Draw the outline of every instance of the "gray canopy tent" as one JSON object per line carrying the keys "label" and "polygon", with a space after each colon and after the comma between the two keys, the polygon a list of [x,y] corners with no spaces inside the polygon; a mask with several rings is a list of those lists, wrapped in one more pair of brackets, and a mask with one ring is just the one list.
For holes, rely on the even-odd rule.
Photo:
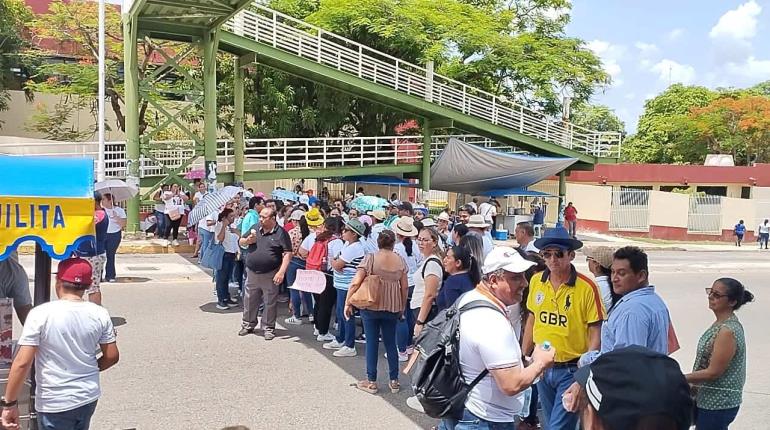
{"label": "gray canopy tent", "polygon": [[524,188],[561,172],[576,162],[576,158],[535,157],[501,152],[481,147],[452,138],[431,167],[431,189],[470,194],[488,194],[493,191],[517,188]]}

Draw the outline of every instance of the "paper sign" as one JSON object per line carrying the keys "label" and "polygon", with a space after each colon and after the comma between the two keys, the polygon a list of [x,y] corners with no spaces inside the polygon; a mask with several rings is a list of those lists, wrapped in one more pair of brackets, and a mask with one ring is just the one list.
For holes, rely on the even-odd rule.
{"label": "paper sign", "polygon": [[299,269],[297,271],[295,282],[290,288],[301,291],[319,294],[323,292],[326,286],[326,275],[320,271]]}

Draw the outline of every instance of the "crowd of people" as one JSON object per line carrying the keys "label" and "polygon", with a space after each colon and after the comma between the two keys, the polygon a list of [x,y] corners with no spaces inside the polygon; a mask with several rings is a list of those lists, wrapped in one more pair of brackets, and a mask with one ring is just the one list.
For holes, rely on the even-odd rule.
{"label": "crowd of people", "polygon": [[[484,299],[501,309],[475,308],[460,320],[460,365],[467,382],[479,376],[480,380],[469,392],[462,417],[443,417],[438,428],[463,430],[473,428],[518,429],[575,429],[580,419],[586,429],[646,428],[681,429],[695,423],[698,429],[726,429],[738,413],[745,376],[745,338],[735,311],[754,298],[738,280],[719,278],[705,291],[716,320],[698,342],[698,355],[692,372],[684,376],[670,356],[680,346],[666,305],[649,282],[648,256],[639,248],[583,247],[572,231],[560,227],[547,229],[537,240],[533,223],[520,223],[514,232],[517,248],[494,246],[490,231],[493,221],[469,205],[431,217],[404,201],[391,200],[383,207],[363,212],[349,206],[349,200],[331,200],[327,197],[308,202],[274,200],[258,195],[249,199],[246,207],[236,198],[205,224],[214,234],[209,240],[224,245],[223,263],[215,275],[219,309],[244,306],[240,337],[261,331],[265,340],[274,340],[280,299],[290,303],[286,326],[312,324],[316,340],[336,358],[358,356],[358,342],[364,343],[365,377],[354,385],[367,393],[378,394],[377,369],[379,342],[383,343],[388,366],[387,390],[399,392],[399,364],[417,358],[416,339],[442,310]],[[299,269],[322,272],[325,286],[314,294],[293,288]],[[579,252],[586,256],[590,274],[579,273],[573,263]],[[638,368],[668,377],[666,383],[641,377]],[[631,397],[624,393],[624,383],[650,388]],[[377,288],[377,300],[360,306],[360,296]],[[417,394],[406,401],[409,406],[421,411],[421,400]],[[668,394],[670,402],[662,406],[660,397]]]}

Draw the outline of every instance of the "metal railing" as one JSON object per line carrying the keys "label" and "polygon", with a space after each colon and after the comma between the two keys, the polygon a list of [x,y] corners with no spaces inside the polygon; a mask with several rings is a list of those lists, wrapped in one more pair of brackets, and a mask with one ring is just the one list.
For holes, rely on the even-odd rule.
{"label": "metal railing", "polygon": [[[245,171],[300,169],[324,169],[338,167],[363,167],[381,165],[416,164],[422,162],[422,135],[406,136],[314,138],[245,139],[244,166]],[[140,156],[140,177],[161,176],[166,172],[155,160],[173,170],[195,156],[194,141],[150,141],[152,159],[144,155]],[[25,143],[16,144],[6,143],[0,145],[0,155],[27,155],[68,157],[93,157],[96,163],[98,151],[98,142],[53,142]],[[124,178],[126,174],[126,150],[125,141],[106,142],[105,159],[106,177]],[[490,148],[511,152],[521,152],[516,148],[473,135],[435,135],[431,147],[431,158],[437,157],[451,137]],[[227,139],[217,140],[217,167],[219,172],[233,172],[235,165],[234,141]],[[203,157],[199,157],[183,171],[203,168]]]}
{"label": "metal railing", "polygon": [[688,233],[722,235],[721,220],[722,222],[722,197],[711,195],[691,195],[689,198],[688,221]]}
{"label": "metal railing", "polygon": [[594,156],[619,158],[621,146],[621,133],[592,131],[570,123],[554,119],[545,114],[495,95],[433,72],[425,68],[378,51],[305,22],[273,10],[254,1],[251,10],[243,10],[232,18],[224,25],[224,29],[242,37],[246,37],[329,67],[463,113],[529,136]]}
{"label": "metal railing", "polygon": [[612,191],[610,222],[609,229],[619,231],[628,231],[649,232],[649,202],[650,190],[645,190],[617,188]]}

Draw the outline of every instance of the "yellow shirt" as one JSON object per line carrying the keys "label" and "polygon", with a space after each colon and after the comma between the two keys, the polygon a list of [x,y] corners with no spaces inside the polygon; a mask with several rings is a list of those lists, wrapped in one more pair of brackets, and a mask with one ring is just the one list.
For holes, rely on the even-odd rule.
{"label": "yellow shirt", "polygon": [[550,281],[548,270],[534,275],[530,281],[530,286],[527,302],[528,309],[535,316],[533,335],[533,339],[536,344],[541,344],[545,341],[549,341],[556,350],[555,362],[567,362],[578,358],[584,353],[588,351],[588,325],[605,319],[605,313],[598,288],[592,280],[577,272],[573,265],[571,278],[555,291]]}

